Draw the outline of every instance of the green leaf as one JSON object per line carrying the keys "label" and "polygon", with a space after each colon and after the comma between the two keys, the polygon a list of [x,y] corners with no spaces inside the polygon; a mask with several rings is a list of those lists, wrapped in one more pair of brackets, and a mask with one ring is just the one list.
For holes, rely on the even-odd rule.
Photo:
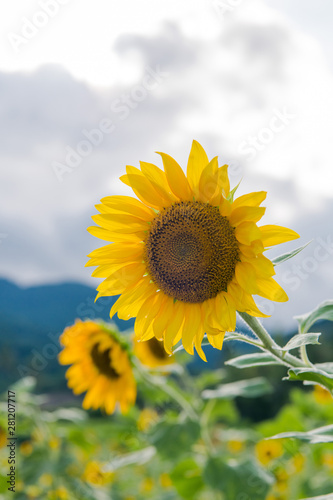
{"label": "green leaf", "polygon": [[280,364],[279,360],[269,353],[256,353],[252,354],[248,354],[237,357],[232,359],[225,362],[226,365],[229,365],[240,369],[254,366],[271,365],[278,365]]}
{"label": "green leaf", "polygon": [[316,321],[325,319],[326,320],[333,321],[333,300],[329,300],[322,303],[317,308],[310,312],[300,316],[295,317],[299,325],[299,329],[300,333],[307,333],[311,327]]}
{"label": "green leaf", "polygon": [[294,438],[300,439],[300,440],[309,442],[312,444],[333,442],[333,425],[324,426],[307,432],[284,432],[273,436],[268,438],[269,439]]}
{"label": "green leaf", "polygon": [[246,397],[251,398],[260,396],[272,392],[272,387],[266,379],[262,377],[258,377],[253,379],[241,380],[239,381],[221,385],[217,389],[211,390],[206,390],[202,392],[202,397],[205,399],[232,399],[238,396]]}
{"label": "green leaf", "polygon": [[234,196],[242,180],[242,178],[237,185],[230,191],[228,196],[227,199],[230,203],[232,203],[234,198]]}
{"label": "green leaf", "polygon": [[283,254],[273,259],[272,260],[273,265],[276,266],[290,259],[295,256],[308,246],[312,241],[313,240],[310,241],[304,245],[297,248],[296,249],[289,252]]}
{"label": "green leaf", "polygon": [[247,499],[256,500],[262,500],[266,497],[271,485],[274,481],[273,477],[267,472],[261,468],[252,460],[244,460],[238,463],[232,462],[227,463],[223,457],[212,457],[207,462],[203,475],[204,481],[213,489],[217,491],[223,491],[224,495],[226,499],[234,499],[243,497],[245,494]]}
{"label": "green leaf", "polygon": [[291,338],[287,344],[283,347],[282,346],[281,350],[286,351],[288,351],[299,347],[303,345],[314,344],[321,345],[318,341],[318,339],[321,334],[322,333],[307,333],[305,334],[298,334]]}
{"label": "green leaf", "polygon": [[192,458],[189,458],[177,464],[175,468],[171,471],[170,475],[173,485],[181,497],[187,500],[193,500],[198,492],[203,488],[204,484],[202,477],[202,472],[198,465]]}
{"label": "green leaf", "polygon": [[152,445],[141,450],[129,453],[116,457],[106,464],[103,468],[103,472],[112,472],[120,468],[133,464],[140,465],[146,463],[152,459],[156,453],[156,450]]}
{"label": "green leaf", "polygon": [[197,441],[200,435],[200,425],[196,422],[187,420],[181,423],[173,422],[161,421],[155,425],[151,434],[150,440],[157,449],[160,455],[166,458],[171,459],[176,457],[191,450],[192,445]]}
{"label": "green leaf", "polygon": [[325,387],[333,391],[333,374],[329,374],[321,370],[313,368],[293,368],[288,371],[288,377],[285,377],[286,380],[296,380],[312,382],[323,385]]}

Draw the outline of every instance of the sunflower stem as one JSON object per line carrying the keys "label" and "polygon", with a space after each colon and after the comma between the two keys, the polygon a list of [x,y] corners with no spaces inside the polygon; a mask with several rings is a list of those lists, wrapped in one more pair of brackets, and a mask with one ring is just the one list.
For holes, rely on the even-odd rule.
{"label": "sunflower stem", "polygon": [[308,368],[309,364],[304,361],[304,360],[292,355],[288,352],[282,351],[280,346],[274,341],[270,335],[257,318],[251,316],[244,312],[238,312],[239,315],[261,341],[263,345],[261,349],[268,351],[276,357],[282,364],[292,367]]}
{"label": "sunflower stem", "polygon": [[197,414],[191,404],[185,399],[181,393],[168,384],[165,378],[149,375],[138,363],[134,363],[143,380],[147,383],[153,386],[157,387],[163,391],[175,401],[177,402],[191,420],[198,422],[199,418]]}
{"label": "sunflower stem", "polygon": [[313,366],[310,360],[309,359],[307,352],[306,345],[304,345],[300,347],[300,353],[302,360],[306,363],[308,367],[312,367]]}

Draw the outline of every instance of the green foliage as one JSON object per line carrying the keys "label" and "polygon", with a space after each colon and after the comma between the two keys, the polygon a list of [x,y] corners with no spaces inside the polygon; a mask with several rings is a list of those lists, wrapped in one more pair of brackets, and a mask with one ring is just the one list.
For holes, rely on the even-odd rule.
{"label": "green foliage", "polygon": [[203,488],[205,484],[202,477],[202,471],[201,469],[193,458],[187,458],[177,464],[175,468],[171,471],[170,476],[174,486],[181,498],[188,500],[192,500],[196,498],[198,494]]}
{"label": "green foliage", "polygon": [[242,397],[252,398],[260,396],[272,392],[272,387],[266,379],[262,377],[257,378],[244,380],[239,380],[239,381],[221,385],[214,390],[207,390],[203,391],[202,396],[205,399],[233,399],[238,396],[244,396]]}
{"label": "green foliage", "polygon": [[267,353],[260,352],[253,354],[247,354],[228,360],[225,364],[238,368],[242,369],[243,368],[247,368],[257,366],[272,365],[276,365],[280,364],[279,360],[271,354]]}
{"label": "green foliage", "polygon": [[174,422],[160,421],[155,427],[151,436],[151,441],[157,449],[161,456],[167,458],[174,458],[190,451],[192,446],[197,440],[200,434],[200,427],[198,423],[186,419],[184,422]]}
{"label": "green foliage", "polygon": [[207,461],[203,476],[208,485],[213,489],[217,491],[223,492],[225,499],[247,498],[253,500],[261,500],[265,498],[274,480],[272,476],[251,460],[247,459],[238,462],[234,461],[228,461],[223,457],[217,456],[211,458]]}

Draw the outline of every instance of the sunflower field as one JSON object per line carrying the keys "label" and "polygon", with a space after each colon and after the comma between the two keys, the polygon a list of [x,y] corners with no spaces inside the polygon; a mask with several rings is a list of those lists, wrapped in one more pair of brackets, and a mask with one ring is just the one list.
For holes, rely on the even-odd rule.
{"label": "sunflower field", "polygon": [[[255,303],[258,297],[274,302],[285,302],[289,297],[274,278],[276,268],[302,251],[304,244],[273,259],[264,254],[270,247],[300,238],[294,230],[276,225],[257,225],[266,211],[261,205],[267,195],[263,190],[236,197],[237,186],[230,187],[227,164],[220,167],[217,156],[210,160],[202,146],[193,140],[186,171],[170,156],[160,152],[164,169],[150,163],[140,162],[140,169],[129,165],[121,180],[133,190],[135,196],[106,196],[96,208],[100,213],[92,217],[97,226],[89,227],[89,233],[109,243],[90,253],[87,265],[96,267],[93,276],[104,280],[97,286],[97,297],[115,297],[110,310],[111,321],[116,313],[120,320],[135,320],[133,328],[120,332],[112,322],[86,318],[76,320],[60,335],[58,361],[66,370],[67,400],[52,401],[37,389],[35,377],[28,374],[10,387],[3,397],[0,425],[1,481],[0,498],[7,498],[10,491],[17,499],[84,500],[177,500],[328,500],[333,498],[333,386],[332,339],[333,301],[326,301],[295,319],[296,334],[271,336],[268,315]],[[319,346],[318,324],[326,329],[323,345]]]}

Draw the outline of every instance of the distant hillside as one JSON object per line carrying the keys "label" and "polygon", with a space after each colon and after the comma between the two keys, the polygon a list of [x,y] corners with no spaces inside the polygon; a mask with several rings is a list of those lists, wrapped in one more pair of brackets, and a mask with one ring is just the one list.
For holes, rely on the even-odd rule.
{"label": "distant hillside", "polygon": [[[0,361],[0,392],[6,389],[8,384],[23,376],[25,372],[38,372],[38,385],[40,390],[57,388],[61,385],[65,386],[64,375],[65,368],[59,366],[56,358],[57,352],[57,338],[66,326],[73,324],[76,318],[85,319],[102,319],[110,321],[109,314],[110,309],[117,297],[102,298],[94,304],[96,293],[95,289],[79,284],[67,284],[40,286],[25,288],[21,288],[6,280],[0,280],[0,324],[1,338]],[[114,322],[120,331],[133,327],[134,320],[124,322],[115,317]]]}

